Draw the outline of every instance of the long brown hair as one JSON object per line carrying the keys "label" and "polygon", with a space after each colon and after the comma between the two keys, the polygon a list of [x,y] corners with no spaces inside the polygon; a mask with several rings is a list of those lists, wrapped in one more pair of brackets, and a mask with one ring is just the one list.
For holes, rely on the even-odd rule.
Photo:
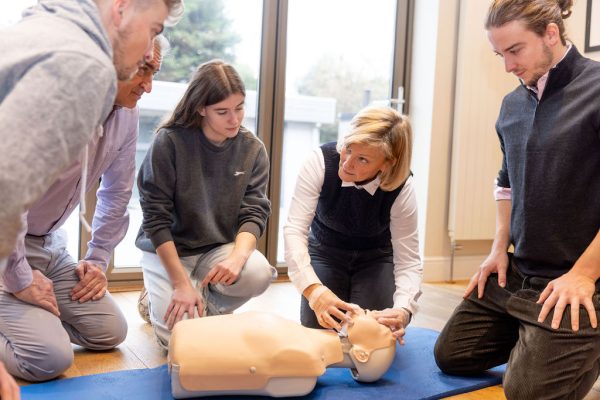
{"label": "long brown hair", "polygon": [[199,113],[200,109],[220,102],[226,99],[233,94],[241,94],[245,96],[245,87],[237,71],[230,65],[221,60],[211,60],[199,66],[192,78],[184,95],[175,108],[168,120],[160,125],[158,129],[179,127],[186,128],[200,128],[203,117]]}
{"label": "long brown hair", "polygon": [[566,46],[566,34],[563,20],[567,18],[571,15],[571,9],[573,5],[573,0],[495,0],[489,8],[485,24],[485,29],[496,28],[500,27],[507,23],[515,20],[519,20],[524,22],[527,29],[535,33],[540,36],[543,36],[549,23],[554,23],[558,26],[562,44]]}

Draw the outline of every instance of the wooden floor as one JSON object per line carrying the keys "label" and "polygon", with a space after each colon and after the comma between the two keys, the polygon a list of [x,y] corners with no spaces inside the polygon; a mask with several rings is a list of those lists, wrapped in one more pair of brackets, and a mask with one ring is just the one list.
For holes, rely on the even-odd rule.
{"label": "wooden floor", "polygon": [[[113,293],[126,316],[129,324],[129,329],[126,341],[113,351],[105,352],[88,351],[75,346],[75,363],[64,373],[63,377],[73,377],[127,369],[152,368],[166,363],[166,353],[156,344],[151,326],[145,323],[139,316],[137,310],[138,291]],[[423,284],[423,294],[419,300],[420,311],[410,325],[441,330],[452,311],[461,299],[466,282],[459,282],[455,284]],[[299,297],[293,286],[289,283],[273,283],[266,293],[243,306],[240,311],[254,310],[269,311],[290,319],[299,321]],[[491,400],[506,399],[500,385],[448,398],[455,400]],[[600,386],[598,382],[591,392],[585,400],[600,400]]]}

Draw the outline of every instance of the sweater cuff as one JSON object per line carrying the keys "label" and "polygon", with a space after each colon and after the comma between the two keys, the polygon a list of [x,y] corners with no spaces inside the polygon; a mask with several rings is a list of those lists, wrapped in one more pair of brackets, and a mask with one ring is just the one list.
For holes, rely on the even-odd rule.
{"label": "sweater cuff", "polygon": [[400,295],[394,295],[394,308],[403,308],[411,313],[411,319],[417,312],[419,308],[417,303],[415,299],[407,295],[402,294]]}
{"label": "sweater cuff", "polygon": [[84,259],[89,262],[96,265],[100,266],[105,273],[108,265],[108,261],[110,258],[110,252],[103,249],[97,248],[88,248],[87,254]]}
{"label": "sweater cuff", "polygon": [[170,229],[166,228],[164,228],[153,233],[150,237],[151,242],[155,249],[157,248],[164,243],[169,241],[173,241],[173,238]]}
{"label": "sweater cuff", "polygon": [[242,232],[247,232],[252,234],[256,237],[257,241],[260,239],[261,235],[261,230],[257,223],[251,222],[245,222],[240,226],[238,230],[238,234]]}

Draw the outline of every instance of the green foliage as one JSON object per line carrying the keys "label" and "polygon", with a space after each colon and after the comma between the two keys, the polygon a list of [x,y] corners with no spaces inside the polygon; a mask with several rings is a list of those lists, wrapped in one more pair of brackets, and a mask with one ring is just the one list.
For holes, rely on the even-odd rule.
{"label": "green foliage", "polygon": [[323,56],[314,64],[300,81],[297,87],[299,94],[324,97],[333,97],[337,99],[336,109],[337,113],[355,113],[365,106],[365,92],[370,91],[370,100],[384,100],[389,98],[389,80],[380,76],[373,76],[372,71],[356,70],[340,56],[328,54]]}
{"label": "green foliage", "polygon": [[234,46],[241,41],[235,30],[231,21],[225,14],[225,8],[223,0],[186,0],[184,17],[174,28],[167,28],[165,34],[171,45],[171,50],[164,60],[158,79],[167,81],[188,82],[192,74],[200,64],[215,58],[219,58],[234,65],[235,61]]}

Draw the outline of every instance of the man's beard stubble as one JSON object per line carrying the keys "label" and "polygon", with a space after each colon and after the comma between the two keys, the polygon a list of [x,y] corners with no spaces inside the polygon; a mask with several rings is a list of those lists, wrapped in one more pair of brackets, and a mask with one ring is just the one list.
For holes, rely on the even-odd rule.
{"label": "man's beard stubble", "polygon": [[538,82],[540,78],[544,75],[550,70],[552,66],[553,56],[551,49],[545,44],[543,48],[543,53],[544,57],[542,61],[535,66],[534,73],[533,77],[526,84],[531,87],[536,87]]}
{"label": "man's beard stubble", "polygon": [[127,81],[131,79],[136,73],[139,67],[143,62],[143,58],[139,61],[133,66],[128,66],[124,64],[125,56],[125,52],[123,43],[128,39],[132,32],[124,31],[118,31],[117,34],[117,39],[113,45],[113,64],[114,64],[118,80],[123,81]]}

